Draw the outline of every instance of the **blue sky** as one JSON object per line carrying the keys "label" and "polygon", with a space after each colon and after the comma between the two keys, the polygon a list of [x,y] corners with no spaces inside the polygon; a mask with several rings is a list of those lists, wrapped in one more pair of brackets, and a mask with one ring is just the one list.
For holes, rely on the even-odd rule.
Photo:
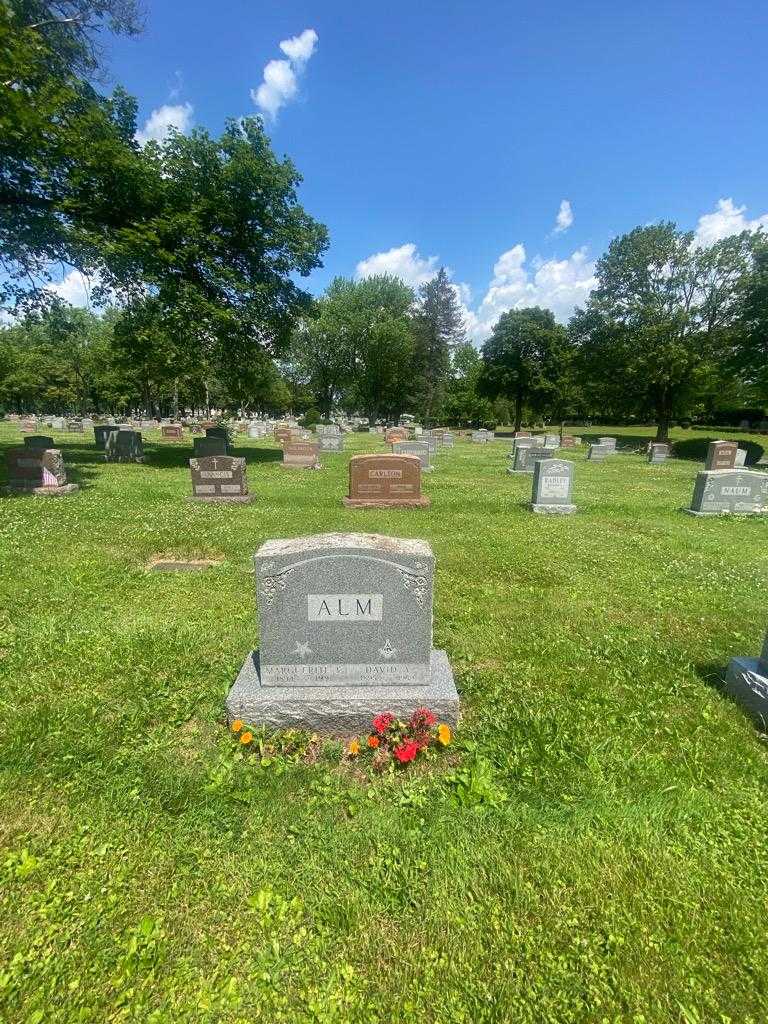
{"label": "blue sky", "polygon": [[[148,0],[147,30],[138,40],[109,43],[112,75],[140,100],[140,125],[154,135],[170,120],[219,132],[226,117],[255,112],[261,99],[274,149],[292,158],[305,178],[300,195],[307,210],[329,226],[331,244],[323,267],[308,283],[318,293],[332,277],[392,269],[417,284],[443,263],[448,266],[464,300],[473,337],[480,341],[502,309],[537,302],[553,307],[561,320],[588,295],[594,262],[614,234],[666,217],[710,240],[748,224],[768,223],[768,138],[765,98],[768,94],[768,5],[756,2],[544,3],[467,2],[311,3],[233,0],[213,6],[200,0]],[[268,89],[258,92],[270,61],[284,62],[267,73]]]}

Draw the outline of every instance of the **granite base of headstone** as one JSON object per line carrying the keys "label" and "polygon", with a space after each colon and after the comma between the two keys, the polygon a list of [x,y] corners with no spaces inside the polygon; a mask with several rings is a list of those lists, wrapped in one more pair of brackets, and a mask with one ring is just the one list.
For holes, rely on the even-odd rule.
{"label": "granite base of headstone", "polygon": [[537,460],[534,465],[534,472],[531,508],[534,513],[568,515],[576,512],[576,506],[572,502],[572,489],[574,464],[566,460],[548,458]]}
{"label": "granite base of headstone", "polygon": [[192,492],[191,500],[210,503],[250,503],[255,497],[248,492],[245,458],[239,457],[216,455],[189,459],[192,482]]}
{"label": "granite base of headstone", "polygon": [[387,711],[405,720],[419,707],[428,707],[441,721],[456,726],[459,710],[459,698],[446,652],[432,649],[433,586],[435,559],[428,542],[352,533],[267,541],[255,555],[256,594],[261,626],[260,650],[249,653],[226,700],[227,717],[273,728],[297,728],[342,735],[365,731],[376,714]]}
{"label": "granite base of headstone", "polygon": [[730,514],[753,515],[768,514],[768,474],[746,469],[703,471],[697,474],[690,508],[683,510],[688,514],[696,516],[713,516]]}
{"label": "granite base of headstone", "polygon": [[757,658],[736,657],[730,660],[726,671],[725,691],[754,718],[763,731],[768,731],[768,635],[766,635],[761,656]]}

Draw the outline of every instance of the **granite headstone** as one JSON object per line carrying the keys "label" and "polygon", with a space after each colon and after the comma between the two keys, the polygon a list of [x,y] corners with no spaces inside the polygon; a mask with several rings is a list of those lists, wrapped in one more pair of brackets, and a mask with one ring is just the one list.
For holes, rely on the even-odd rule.
{"label": "granite headstone", "polygon": [[368,729],[373,716],[385,710],[404,720],[418,707],[428,707],[443,722],[456,726],[459,701],[447,655],[432,648],[433,587],[435,560],[429,544],[421,540],[406,540],[367,534],[327,534],[316,536],[266,542],[255,555],[256,592],[260,624],[260,650],[249,653],[226,701],[228,720],[240,719],[251,725],[348,734]]}

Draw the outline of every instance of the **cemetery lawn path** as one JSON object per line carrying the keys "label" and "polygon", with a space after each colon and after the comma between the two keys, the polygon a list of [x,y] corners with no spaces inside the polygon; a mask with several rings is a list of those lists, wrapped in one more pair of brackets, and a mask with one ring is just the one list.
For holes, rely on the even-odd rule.
{"label": "cemetery lawn path", "polygon": [[[238,439],[234,453],[247,456],[252,506],[218,507],[188,502],[190,445],[145,436],[146,465],[104,465],[89,435],[56,435],[80,494],[64,499],[0,498],[0,1016],[8,1024],[401,1022],[516,1024],[763,1024],[768,1018],[768,744],[719,687],[729,657],[757,654],[768,622],[768,520],[684,516],[708,433],[677,431],[682,458],[654,467],[633,453],[590,464],[575,451],[575,517],[538,517],[527,510],[532,478],[506,475],[508,443],[458,444],[423,481],[433,507],[426,511],[344,509],[349,454],[382,449],[381,439],[355,434],[343,454],[325,454],[322,472],[282,470],[273,442]],[[428,769],[367,779],[341,761],[341,745],[327,742],[312,764],[282,756],[246,761],[223,726],[223,700],[247,652],[257,645],[251,555],[268,538],[347,530],[426,538],[436,551],[435,646],[448,651],[462,699],[463,719],[453,746]],[[221,561],[203,572],[155,573],[146,566],[157,556]],[[652,429],[594,429],[639,447]],[[20,442],[14,427],[2,424],[0,450]]]}

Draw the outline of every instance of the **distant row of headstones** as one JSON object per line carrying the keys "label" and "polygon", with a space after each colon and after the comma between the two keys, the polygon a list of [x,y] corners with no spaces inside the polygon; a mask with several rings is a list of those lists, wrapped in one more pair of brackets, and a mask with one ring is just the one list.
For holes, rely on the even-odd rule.
{"label": "distant row of headstones", "polygon": [[[439,450],[454,448],[454,434],[440,427],[411,440],[407,427],[396,427],[383,432],[392,454],[353,456],[349,466],[349,492],[344,501],[349,507],[429,507],[429,499],[421,493],[421,473],[433,470],[432,459]],[[716,441],[709,444],[704,471],[697,475],[689,514],[701,516],[725,513],[758,514],[768,512],[768,474],[746,470],[742,464],[746,453],[733,441]],[[560,439],[556,434],[533,437],[520,431],[509,453],[511,474],[534,474],[531,507],[535,512],[568,514],[576,511],[572,496],[574,463],[554,456]],[[223,425],[207,425],[205,437],[193,437],[193,457],[190,461],[193,498],[205,501],[249,502],[245,460],[230,455],[230,431]],[[50,435],[27,435],[24,447],[10,450],[7,457],[9,472],[8,491],[53,495],[76,493],[77,485],[67,483],[63,458]],[[337,425],[321,425],[317,439],[297,425],[280,424],[272,428],[286,468],[319,469],[321,452],[344,450],[344,437]],[[95,424],[93,429],[96,444],[108,462],[141,463],[145,459],[141,432],[122,424]],[[617,452],[616,438],[602,437],[589,448],[588,459],[600,460]],[[648,450],[649,463],[662,463],[669,457],[669,445],[651,443]]]}

